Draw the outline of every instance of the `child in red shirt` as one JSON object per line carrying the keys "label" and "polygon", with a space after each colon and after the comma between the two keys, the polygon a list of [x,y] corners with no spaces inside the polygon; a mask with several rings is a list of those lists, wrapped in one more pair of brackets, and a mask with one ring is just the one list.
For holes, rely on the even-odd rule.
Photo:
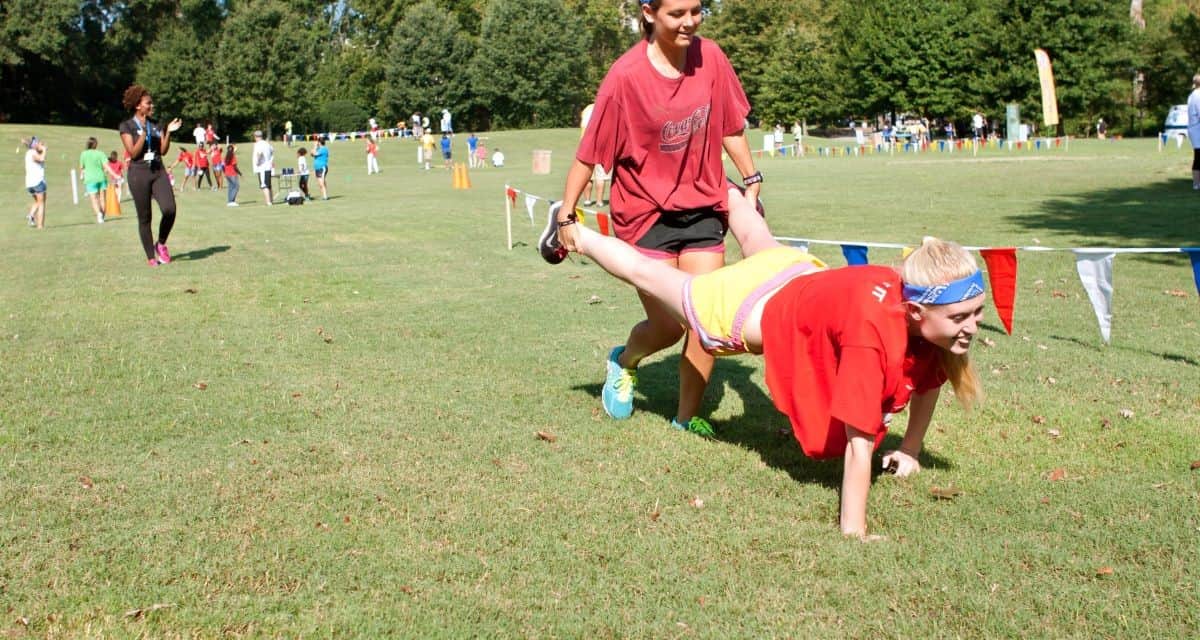
{"label": "child in red shirt", "polygon": [[[193,154],[188,152],[186,148],[181,147],[177,159],[171,166],[168,172],[168,176],[173,178],[173,172],[175,167],[183,162],[185,169],[185,176],[183,182],[179,187],[179,191],[186,191],[189,181],[194,177],[194,161]],[[174,182],[172,178],[172,184],[174,187]]]}
{"label": "child in red shirt", "polygon": [[827,270],[819,260],[776,241],[750,201],[733,188],[729,192],[729,224],[746,257],[741,262],[697,277],[648,258],[626,243],[575,224],[572,213],[561,223],[558,204],[552,207],[542,242],[557,245],[556,231],[605,270],[660,301],[678,322],[686,323],[711,353],[759,353],[766,360],[766,383],[776,408],[788,416],[794,434],[807,455],[817,458],[844,457],[840,523],[843,533],[866,538],[866,509],[873,450],[882,443],[890,416],[911,404],[906,432],[899,450],[886,453],[882,463],[902,477],[920,470],[918,455],[943,382],[950,380],[960,401],[970,408],[982,397],[978,379],[966,355],[978,327],[985,297],[982,276],[971,254],[956,244],[929,238],[899,268],[864,266]]}
{"label": "child in red shirt", "polygon": [[194,154],[193,161],[195,166],[196,186],[198,191],[200,188],[201,179],[206,179],[211,190],[215,190],[209,166],[209,150],[203,146],[199,146]]}
{"label": "child in red shirt", "polygon": [[[727,152],[755,199],[763,176],[755,168],[744,132],[750,106],[737,75],[719,45],[695,35],[703,19],[701,0],[644,0],[639,4],[644,37],[611,66],[598,91],[592,112],[567,177],[562,200],[564,213],[573,211],[597,164],[611,174],[611,218],[616,236],[633,246],[641,253],[689,273],[706,273],[724,265],[725,207],[725,172],[721,151]],[[647,319],[634,326],[625,344],[611,350],[608,366],[634,369],[643,358],[677,343],[686,332],[654,298],[640,295]],[[696,433],[711,433],[711,425],[697,414],[714,363],[689,333],[679,367],[680,393],[674,423]],[[604,404],[610,416],[620,419],[630,416],[629,389],[604,388],[605,395],[622,401]]]}

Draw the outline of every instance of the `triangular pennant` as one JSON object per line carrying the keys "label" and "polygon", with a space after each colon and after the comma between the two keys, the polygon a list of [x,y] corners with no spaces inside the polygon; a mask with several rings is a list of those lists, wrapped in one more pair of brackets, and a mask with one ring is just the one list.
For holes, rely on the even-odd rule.
{"label": "triangular pennant", "polygon": [[866,246],[845,244],[841,245],[842,251],[848,265],[865,265],[869,264],[868,257],[868,249]]}
{"label": "triangular pennant", "polygon": [[999,316],[1008,334],[1012,334],[1013,317],[1015,300],[1017,273],[1017,260],[1015,247],[981,249],[980,252],[987,266],[989,283],[992,291],[992,300]]}
{"label": "triangular pennant", "polygon": [[1111,251],[1078,249],[1074,249],[1078,274],[1091,302],[1105,343],[1109,343],[1111,338],[1112,300],[1112,267],[1115,253]]}
{"label": "triangular pennant", "polygon": [[1200,247],[1185,247],[1180,250],[1189,255],[1193,272],[1194,280],[1199,294],[1200,292]]}
{"label": "triangular pennant", "polygon": [[527,194],[525,198],[525,204],[530,221],[531,225],[535,224],[534,223],[534,215],[533,211],[537,198],[534,196]]}
{"label": "triangular pennant", "polygon": [[805,253],[810,253],[810,246],[808,241],[802,240],[786,240],[785,243],[789,246],[793,247]]}
{"label": "triangular pennant", "polygon": [[514,206],[516,205],[516,199],[518,194],[517,190],[510,187],[506,187],[506,191],[505,193],[511,204]]}

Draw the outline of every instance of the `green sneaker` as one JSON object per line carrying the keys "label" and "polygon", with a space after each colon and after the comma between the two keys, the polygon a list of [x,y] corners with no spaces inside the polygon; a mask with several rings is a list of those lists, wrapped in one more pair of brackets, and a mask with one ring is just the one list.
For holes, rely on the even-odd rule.
{"label": "green sneaker", "polygon": [[671,419],[671,426],[679,430],[685,431],[707,438],[715,437],[715,431],[712,425],[706,420],[697,416],[692,416],[685,425],[680,423],[674,418]]}

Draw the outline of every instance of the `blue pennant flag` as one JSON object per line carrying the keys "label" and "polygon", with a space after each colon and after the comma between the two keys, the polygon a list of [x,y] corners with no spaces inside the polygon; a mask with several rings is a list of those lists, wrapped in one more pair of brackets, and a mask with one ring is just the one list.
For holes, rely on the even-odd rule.
{"label": "blue pennant flag", "polygon": [[859,265],[865,265],[869,264],[868,257],[868,247],[859,245],[850,245],[841,245],[842,251],[848,265],[852,266]]}
{"label": "blue pennant flag", "polygon": [[1200,293],[1200,247],[1185,247],[1180,249],[1189,256],[1198,293]]}

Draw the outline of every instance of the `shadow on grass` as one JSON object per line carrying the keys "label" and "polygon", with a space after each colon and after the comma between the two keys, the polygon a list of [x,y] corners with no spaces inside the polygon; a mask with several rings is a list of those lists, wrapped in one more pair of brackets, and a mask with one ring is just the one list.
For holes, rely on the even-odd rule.
{"label": "shadow on grass", "polygon": [[1108,240],[1121,244],[1135,243],[1144,246],[1184,247],[1196,243],[1195,231],[1200,222],[1195,211],[1200,204],[1200,195],[1193,191],[1190,177],[1168,180],[1140,186],[1105,189],[1045,201],[1038,212],[1008,216],[1009,220],[1025,228],[1045,230],[1094,238],[1101,242]]}
{"label": "shadow on grass", "polygon": [[207,248],[195,250],[173,256],[172,261],[192,261],[204,259],[215,254],[226,252],[231,248],[227,245],[221,245],[217,246],[212,246]]}
{"label": "shadow on grass", "polygon": [[1049,339],[1072,343],[1092,351],[1098,352],[1116,350],[1143,355],[1149,355],[1169,361],[1181,363],[1200,368],[1200,360],[1193,357],[1178,353],[1160,352],[1133,348],[1120,345],[1104,345],[1098,336],[1095,341],[1083,340],[1079,338],[1056,335],[1050,335]]}
{"label": "shadow on grass", "polygon": [[[754,369],[732,357],[718,359],[700,411],[702,415],[710,413],[721,404],[726,391],[738,394],[744,409],[742,414],[713,424],[716,431],[715,440],[738,446],[757,453],[766,465],[786,472],[797,482],[816,483],[835,490],[841,487],[842,465],[840,460],[815,460],[805,455],[793,435],[788,418],[776,410],[765,389],[751,379]],[[677,409],[679,355],[674,355],[638,368],[638,395],[646,397],[644,403],[635,398],[635,411],[646,411],[662,416],[665,428]],[[918,460],[923,468],[949,469],[953,466],[941,456],[923,450]],[[890,434],[885,437],[880,451],[897,449],[901,442],[901,436]],[[576,386],[576,389],[592,394],[600,403],[601,383]],[[877,476],[881,470],[873,468],[873,476]]]}

